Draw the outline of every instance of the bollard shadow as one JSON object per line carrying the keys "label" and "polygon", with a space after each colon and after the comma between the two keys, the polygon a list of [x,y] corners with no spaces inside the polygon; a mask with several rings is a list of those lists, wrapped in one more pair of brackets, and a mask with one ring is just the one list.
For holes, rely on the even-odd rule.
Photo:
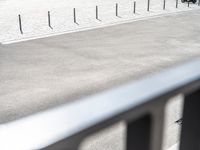
{"label": "bollard shadow", "polygon": [[53,30],[53,27],[51,26],[48,27]]}
{"label": "bollard shadow", "polygon": [[97,21],[102,22],[102,20],[98,18],[96,18]]}
{"label": "bollard shadow", "polygon": [[23,35],[24,34],[23,31],[20,31],[20,34]]}
{"label": "bollard shadow", "polygon": [[155,11],[149,10],[149,11],[146,12],[150,13],[157,13]]}
{"label": "bollard shadow", "polygon": [[134,13],[132,14],[134,15],[140,15],[140,13],[136,13],[138,12]]}
{"label": "bollard shadow", "polygon": [[120,16],[115,16],[118,18],[123,18]]}
{"label": "bollard shadow", "polygon": [[79,26],[79,23],[75,22],[74,23]]}

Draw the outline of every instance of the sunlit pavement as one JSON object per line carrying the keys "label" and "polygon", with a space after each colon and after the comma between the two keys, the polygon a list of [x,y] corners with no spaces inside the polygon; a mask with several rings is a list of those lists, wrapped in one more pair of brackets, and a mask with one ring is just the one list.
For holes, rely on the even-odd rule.
{"label": "sunlit pavement", "polygon": [[[164,69],[167,67],[200,55],[200,35],[200,26],[199,22],[200,14],[198,10],[187,12],[181,14],[145,20],[104,28],[97,29],[88,31],[51,37],[49,38],[0,46],[0,66],[1,70],[0,75],[0,121],[1,123],[22,117],[49,108],[68,102],[73,102],[74,99],[87,96],[132,80],[135,80],[147,74],[156,72]],[[114,132],[107,132],[108,135],[101,140],[88,145],[87,149],[98,150],[96,149],[115,150],[120,150],[123,148],[124,134],[125,129],[122,123],[110,129]],[[181,106],[180,101],[171,108],[172,111],[168,121],[170,139],[175,139],[168,144],[168,146],[173,145],[177,140],[177,135],[174,131],[178,129],[178,125],[173,123],[180,117],[180,112],[176,106]],[[174,99],[181,99],[181,95],[179,97]],[[98,137],[102,139],[101,133]]]}
{"label": "sunlit pavement", "polygon": [[[136,21],[142,19],[146,19],[152,17],[167,15],[174,13],[179,13],[185,11],[195,10],[200,8],[197,4],[190,3],[190,6],[188,7],[187,3],[182,4],[180,0],[178,0],[177,9],[176,6],[176,0],[166,0],[165,9],[163,11],[163,0],[150,0],[149,12],[147,9],[147,0],[140,0],[136,1],[136,14],[133,13],[134,4],[132,0],[108,0],[104,1],[100,0],[89,0],[85,1],[81,0],[58,0],[28,0],[30,1],[22,0],[8,0],[0,2],[0,27],[0,42],[7,43],[15,42],[17,41],[31,39],[53,35],[74,32],[82,30],[86,30],[94,28],[98,28],[104,26],[108,26],[125,22]],[[19,24],[19,20],[18,15],[21,14],[21,20],[23,35],[20,33]],[[73,8],[76,8],[76,20],[78,25],[73,22]],[[50,12],[51,24],[52,29],[48,25],[48,11]],[[95,7],[98,6],[98,17],[100,20],[95,19],[96,13]],[[116,2],[118,5],[118,18],[116,15]]]}

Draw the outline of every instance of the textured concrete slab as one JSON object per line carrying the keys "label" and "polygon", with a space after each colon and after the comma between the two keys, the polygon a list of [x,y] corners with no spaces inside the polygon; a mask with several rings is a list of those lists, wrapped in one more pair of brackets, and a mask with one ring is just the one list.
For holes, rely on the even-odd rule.
{"label": "textured concrete slab", "polygon": [[75,99],[82,97],[113,87],[130,80],[134,80],[142,76],[165,68],[166,67],[187,59],[191,59],[200,54],[200,46],[199,41],[200,25],[198,21],[200,17],[199,11],[194,11],[188,13],[160,18],[157,18],[130,23],[78,33],[69,34],[42,39],[8,45],[0,45],[0,52],[0,122],[3,123],[15,119],[52,107],[68,102],[72,102]]}
{"label": "textured concrete slab", "polygon": [[[133,14],[133,0],[86,0],[88,1],[78,0],[37,0],[1,0],[0,3],[1,8],[0,11],[0,42],[8,43],[12,42],[16,42],[16,40],[24,40],[47,36],[51,36],[56,34],[60,34],[79,31],[82,30],[87,30],[92,28],[96,28],[104,26],[109,26],[113,24],[126,22],[129,21],[135,21],[139,19],[145,19],[149,17],[153,17],[159,15],[167,15],[171,13],[177,13],[179,12],[200,9],[200,7],[196,4],[190,4],[189,8],[186,3],[181,3],[181,0],[178,0],[178,8],[176,8],[176,0],[166,0],[166,8],[167,9],[163,10],[163,0],[151,0],[150,5],[150,12],[147,11],[147,0],[136,0],[136,13],[138,14]],[[19,29],[18,14],[21,14],[22,25],[23,35],[21,34]],[[79,25],[75,24],[73,21],[73,8],[76,8],[76,14]],[[101,21],[95,20],[95,8],[97,4],[99,11],[99,17]],[[51,25],[54,29],[49,28],[47,18],[47,12],[50,11],[51,21]],[[120,17],[115,17],[115,6],[118,2],[119,9],[119,13]]]}
{"label": "textured concrete slab", "polygon": [[[76,99],[117,86],[123,83],[131,80],[135,80],[150,73],[153,73],[175,64],[195,57],[200,55],[200,33],[200,26],[199,22],[200,14],[198,10],[177,15],[146,20],[93,30],[58,36],[8,45],[0,45],[0,123],[10,121],[39,111],[66,103],[72,102]],[[107,136],[102,136],[102,132],[96,137],[104,140],[101,141],[91,141],[85,148],[95,150],[99,149],[112,150],[119,150],[123,149],[124,135],[125,129],[122,123],[108,129]],[[173,134],[179,127],[173,124],[176,119],[180,116],[180,109],[175,107],[181,105],[180,101],[170,108],[171,112],[167,124],[170,128],[168,132],[169,135],[167,139],[172,139],[166,147],[174,144],[177,140],[177,133]],[[182,99],[179,97],[174,99]]]}

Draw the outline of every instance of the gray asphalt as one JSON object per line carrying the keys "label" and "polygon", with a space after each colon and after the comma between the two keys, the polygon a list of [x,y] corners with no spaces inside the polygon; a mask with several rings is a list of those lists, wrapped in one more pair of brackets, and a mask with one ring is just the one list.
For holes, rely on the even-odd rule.
{"label": "gray asphalt", "polygon": [[[72,102],[77,99],[83,97],[120,85],[131,80],[135,80],[143,76],[159,71],[168,67],[189,59],[200,56],[200,11],[192,11],[190,12],[145,20],[92,30],[62,35],[41,39],[6,45],[0,45],[0,123],[6,122],[26,116],[40,111],[66,103]],[[112,147],[110,149],[118,149]]]}

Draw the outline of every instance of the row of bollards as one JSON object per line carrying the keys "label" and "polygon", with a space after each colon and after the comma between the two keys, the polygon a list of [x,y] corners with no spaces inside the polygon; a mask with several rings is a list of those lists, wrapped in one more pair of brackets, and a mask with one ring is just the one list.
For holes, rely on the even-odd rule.
{"label": "row of bollards", "polygon": [[[21,15],[19,13],[18,17],[19,23],[19,29],[21,34],[23,34],[22,21]],[[76,25],[80,25],[79,24],[77,21],[76,12],[76,8],[73,8],[73,21]],[[115,5],[115,16],[119,18],[122,18],[119,15],[119,6],[117,2]],[[51,14],[49,10],[48,12],[48,25],[50,29],[54,29],[53,28],[51,24]],[[101,19],[99,17],[99,9],[97,5],[96,8],[96,14],[95,12],[96,16],[95,15],[96,20],[101,21]],[[136,14],[136,1],[134,1],[133,4],[133,14]],[[149,13],[150,9],[150,0],[147,0],[147,10]],[[166,0],[163,0],[163,10],[167,9],[166,8]],[[176,8],[178,8],[178,1],[180,0],[176,0]],[[198,6],[200,6],[200,0],[198,0]],[[188,7],[190,7],[190,4],[188,0]]]}

